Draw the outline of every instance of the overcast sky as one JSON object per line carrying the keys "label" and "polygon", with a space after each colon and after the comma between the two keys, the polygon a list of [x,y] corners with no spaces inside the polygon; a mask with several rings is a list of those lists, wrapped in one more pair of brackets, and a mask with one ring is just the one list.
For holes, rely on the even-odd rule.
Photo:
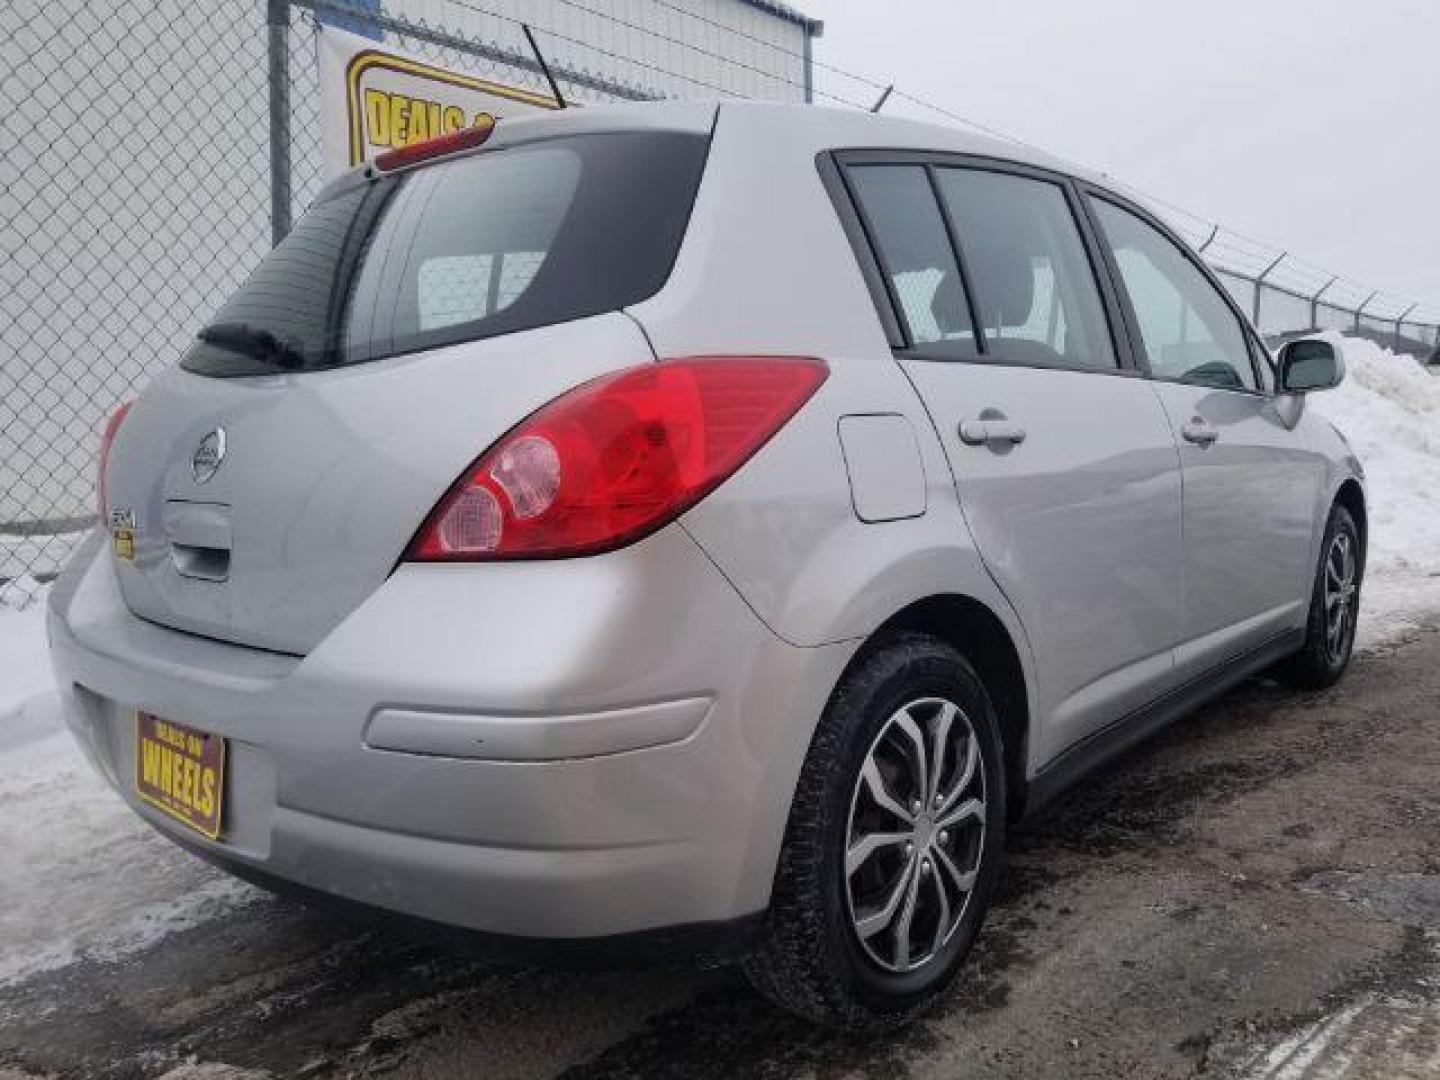
{"label": "overcast sky", "polygon": [[[1370,286],[1419,300],[1440,313],[1440,0],[890,0],[797,0],[797,6],[827,24],[815,51],[819,61],[869,75],[1124,181]],[[821,73],[820,85],[857,97],[871,92]]]}

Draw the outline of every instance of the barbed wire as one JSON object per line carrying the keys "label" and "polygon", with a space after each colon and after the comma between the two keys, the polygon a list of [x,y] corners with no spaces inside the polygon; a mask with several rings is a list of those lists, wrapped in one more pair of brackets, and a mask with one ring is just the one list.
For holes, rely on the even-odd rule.
{"label": "barbed wire", "polygon": [[712,90],[729,97],[748,100],[748,96],[713,82],[660,67],[559,31],[489,9],[471,0],[447,0],[453,5],[519,27],[529,25],[532,31],[549,38],[568,43],[593,52],[601,56],[669,78],[677,79]]}
{"label": "barbed wire", "polygon": [[[864,108],[865,104],[813,87],[802,80],[798,80],[707,49],[699,45],[666,34],[652,28],[597,9],[577,0],[558,0],[562,4],[575,10],[596,17],[638,33],[736,69],[747,71],[794,89],[807,90],[814,94],[854,108]],[[730,30],[714,20],[702,19],[698,20],[710,25],[721,28],[747,40],[758,41],[755,37],[736,30]],[[775,45],[775,51],[789,58],[804,62],[805,56]],[[681,10],[660,0],[652,0],[657,4],[677,11]],[[453,3],[462,3],[462,0],[448,0]]]}
{"label": "barbed wire", "polygon": [[[717,62],[725,67],[747,71],[793,89],[809,90],[814,94],[852,108],[865,108],[864,103],[811,87],[804,82],[755,66],[643,25],[597,9],[575,0],[559,0],[569,7],[624,28]],[[568,34],[486,8],[472,0],[446,0],[451,4],[518,26],[529,25],[535,32],[668,77],[680,79],[742,99],[751,100],[750,96],[679,72],[646,63]]]}
{"label": "barbed wire", "polygon": [[[792,49],[778,43],[710,18],[666,0],[650,0],[653,4],[686,18],[763,47],[787,58],[804,62],[808,61],[815,69],[837,74],[861,83],[877,91],[883,91],[887,84],[824,62],[810,54]],[[567,6],[588,10],[576,0],[558,0]],[[865,107],[860,103],[853,103],[855,107]]]}
{"label": "barbed wire", "polygon": [[[1334,286],[1347,284],[1358,294],[1373,292],[1371,300],[1388,300],[1395,311],[1409,306],[1409,313],[1423,312],[1427,317],[1440,319],[1440,309],[1428,304],[1414,304],[1389,291],[1373,291],[1323,266],[1295,255],[1277,243],[1254,238],[1129,183],[1106,174],[1107,180],[1128,195],[1165,213],[1166,217],[1176,216],[1201,225],[1199,239],[1208,239],[1211,244],[1228,243],[1235,249],[1247,244],[1253,249],[1247,253],[1241,249],[1235,253],[1255,260],[1252,267],[1230,267],[1221,263],[1220,268],[1251,280],[1258,269],[1268,267],[1272,275],[1286,263],[1290,269],[1309,271],[1310,285],[1321,284],[1333,295]],[[1054,156],[1044,148],[1012,134],[896,88],[892,96],[933,112],[982,133],[1046,156]]]}
{"label": "barbed wire", "polygon": [[[1311,288],[1336,298],[1347,289],[1356,296],[1369,294],[1372,301],[1386,301],[1394,311],[1408,308],[1408,314],[1440,319],[1440,308],[1428,303],[1415,303],[1390,290],[1372,290],[1322,265],[1296,255],[1279,243],[1250,236],[1184,206],[1113,177],[1106,177],[1127,194],[1178,220],[1171,224],[1189,223],[1195,240],[1213,248],[1219,245],[1214,260],[1222,270],[1251,281],[1255,273],[1268,268],[1267,280],[1288,276],[1295,289]],[[655,5],[726,34],[762,47],[788,59],[810,63],[815,69],[848,79],[877,91],[891,90],[890,96],[981,133],[1045,156],[1054,156],[1043,147],[939,103],[905,91],[893,84],[835,65],[675,4],[669,0],[651,0]],[[807,88],[805,83],[786,78],[600,10],[579,0],[558,0],[566,6],[731,66],[752,71],[790,87]],[[814,96],[854,108],[868,109],[869,105],[811,84],[807,87]],[[1234,262],[1251,262],[1250,266],[1226,264],[1217,257],[1228,247]],[[587,49],[599,47],[572,37],[555,35]],[[466,6],[473,6],[473,0],[449,0]],[[677,72],[663,72],[673,77],[689,79]],[[746,98],[743,94],[727,91],[731,96]]]}

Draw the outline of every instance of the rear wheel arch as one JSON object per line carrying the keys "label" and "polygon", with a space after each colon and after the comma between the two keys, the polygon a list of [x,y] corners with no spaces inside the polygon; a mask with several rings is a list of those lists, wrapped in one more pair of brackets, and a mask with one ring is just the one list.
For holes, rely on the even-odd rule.
{"label": "rear wheel arch", "polygon": [[970,662],[990,695],[1000,729],[1005,762],[1008,815],[1012,821],[1020,817],[1027,802],[1027,760],[1031,712],[1025,672],[1018,647],[1005,623],[983,602],[962,594],[937,594],[911,602],[891,616],[872,633],[850,661],[847,671],[896,636],[908,632],[927,634],[952,646]]}

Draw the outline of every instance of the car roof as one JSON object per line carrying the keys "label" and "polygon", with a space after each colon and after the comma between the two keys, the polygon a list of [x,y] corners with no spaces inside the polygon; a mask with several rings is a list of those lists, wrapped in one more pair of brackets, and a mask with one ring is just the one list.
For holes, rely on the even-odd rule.
{"label": "car roof", "polygon": [[1114,186],[1103,175],[1025,143],[953,124],[940,124],[846,108],[737,99],[714,101],[674,101],[607,104],[505,120],[517,137],[534,137],[541,132],[574,131],[662,127],[698,130],[715,122],[715,109],[722,111],[718,122],[726,125],[791,127],[797,142],[818,144],[833,149],[884,149],[965,154],[1018,163],[1058,172],[1107,187]]}
{"label": "car roof", "polygon": [[[501,119],[485,148],[494,149],[540,138],[595,132],[630,130],[676,130],[704,132],[719,124],[743,137],[746,128],[785,132],[795,145],[815,150],[878,149],[963,154],[1032,166],[1071,176],[1114,191],[1114,184],[1107,177],[1025,143],[958,126],[933,123],[853,109],[739,99],[720,100],[672,100],[589,105],[561,110],[528,112]],[[359,174],[366,168],[361,165],[351,172]],[[349,186],[337,182],[331,187]]]}

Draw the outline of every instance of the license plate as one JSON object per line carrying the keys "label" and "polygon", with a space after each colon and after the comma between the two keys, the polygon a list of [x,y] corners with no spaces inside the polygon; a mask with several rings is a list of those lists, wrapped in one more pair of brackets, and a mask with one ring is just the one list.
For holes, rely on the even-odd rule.
{"label": "license plate", "polygon": [[141,799],[212,840],[218,839],[221,829],[226,750],[226,740],[218,735],[204,733],[142,711],[136,716],[136,790]]}

